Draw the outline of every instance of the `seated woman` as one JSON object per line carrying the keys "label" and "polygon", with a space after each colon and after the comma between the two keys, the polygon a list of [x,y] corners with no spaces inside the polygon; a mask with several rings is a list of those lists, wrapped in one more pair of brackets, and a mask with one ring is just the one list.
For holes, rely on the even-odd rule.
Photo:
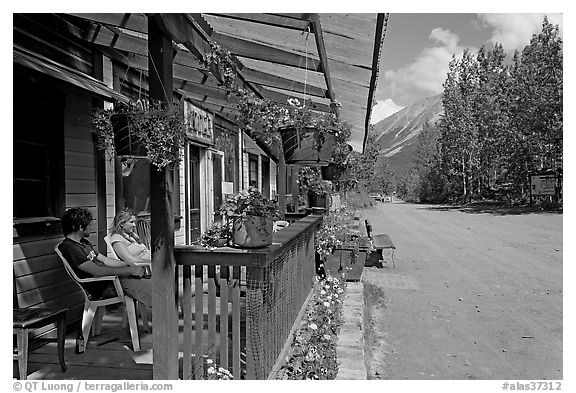
{"label": "seated woman", "polygon": [[151,252],[141,241],[135,230],[135,224],[136,218],[132,210],[128,209],[124,209],[117,214],[113,221],[113,226],[110,232],[109,240],[111,245],[119,259],[128,262],[140,265],[144,264],[151,265]]}
{"label": "seated woman", "polygon": [[[125,293],[141,302],[148,307],[152,307],[152,281],[141,279],[148,275],[145,268],[126,261],[121,261],[102,255],[87,239],[91,232],[92,216],[86,208],[69,208],[61,219],[62,228],[65,238],[59,246],[61,252],[77,275],[81,278],[108,276],[114,275],[118,276]],[[115,295],[116,292],[111,282],[94,282],[86,285],[89,292],[97,299]]]}

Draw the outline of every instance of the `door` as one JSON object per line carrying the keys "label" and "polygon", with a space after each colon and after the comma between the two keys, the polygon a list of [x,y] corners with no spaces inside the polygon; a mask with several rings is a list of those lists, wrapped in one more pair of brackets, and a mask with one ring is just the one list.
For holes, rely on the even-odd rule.
{"label": "door", "polygon": [[214,218],[214,222],[220,221],[221,218],[219,213],[219,209],[223,202],[222,197],[222,166],[223,156],[216,154],[212,154],[213,168],[213,196]]}
{"label": "door", "polygon": [[262,157],[262,194],[268,198],[270,198],[270,164],[269,159]]}
{"label": "door", "polygon": [[199,240],[201,232],[200,212],[200,150],[198,146],[189,145],[189,179],[190,191],[188,197],[189,202],[188,204],[189,208],[188,209],[189,235],[190,243]]}

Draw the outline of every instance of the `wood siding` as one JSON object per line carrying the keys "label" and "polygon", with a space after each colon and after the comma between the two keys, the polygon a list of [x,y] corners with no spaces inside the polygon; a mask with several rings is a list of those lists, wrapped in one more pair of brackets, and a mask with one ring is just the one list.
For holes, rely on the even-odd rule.
{"label": "wood siding", "polygon": [[[13,261],[14,289],[19,307],[45,307],[68,308],[68,323],[80,319],[82,315],[84,300],[83,294],[77,286],[69,277],[53,248],[63,239],[62,233],[46,236],[35,236],[15,238],[13,249]],[[64,139],[65,207],[87,207],[96,219],[97,216],[96,181],[95,169],[94,145],[89,127],[92,110],[92,98],[79,92],[70,91],[66,92],[66,102],[64,118]],[[88,239],[94,244],[98,244],[95,231]],[[35,335],[43,334],[52,327],[36,330]],[[92,227],[97,229],[97,221]]]}

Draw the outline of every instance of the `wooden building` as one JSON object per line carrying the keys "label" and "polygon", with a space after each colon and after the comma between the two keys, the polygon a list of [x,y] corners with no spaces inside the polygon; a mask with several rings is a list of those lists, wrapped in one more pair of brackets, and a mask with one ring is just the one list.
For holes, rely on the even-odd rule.
{"label": "wooden building", "polygon": [[[62,236],[59,219],[68,207],[88,207],[96,221],[90,239],[102,252],[107,249],[103,239],[116,212],[127,205],[143,217],[151,217],[154,248],[154,379],[177,379],[178,344],[170,340],[177,335],[178,316],[173,275],[201,278],[198,267],[204,264],[214,285],[213,268],[218,265],[236,278],[245,273],[261,285],[249,291],[249,299],[263,298],[283,305],[277,294],[262,293],[263,282],[273,269],[281,270],[293,257],[305,272],[313,262],[313,230],[319,221],[306,221],[295,227],[300,232],[282,237],[283,244],[267,254],[230,254],[239,260],[233,263],[205,262],[187,248],[217,217],[217,208],[226,196],[252,185],[271,198],[278,197],[283,210],[284,196],[294,179],[278,151],[242,132],[235,120],[237,112],[221,82],[199,63],[213,41],[230,50],[239,65],[237,75],[243,86],[258,95],[284,103],[288,97],[308,98],[321,111],[332,111],[353,124],[353,146],[361,151],[367,133],[377,80],[381,46],[386,29],[386,14],[13,14],[14,103],[14,140],[13,271],[14,307],[67,307],[70,324],[82,318],[83,298],[53,251]],[[200,117],[210,132],[200,131],[184,151],[184,159],[173,173],[152,174],[146,161],[137,162],[130,171],[123,170],[120,159],[111,159],[98,148],[89,127],[92,111],[117,101],[158,100],[178,102],[185,112]],[[267,327],[282,326],[280,338],[266,337],[274,351],[264,348],[266,360],[255,362],[259,348],[251,349],[247,376],[265,378],[274,364],[291,325],[307,296],[295,295],[289,316]],[[169,204],[165,204],[167,181],[175,191]],[[170,256],[174,247],[181,245],[175,267]],[[309,291],[310,286],[302,280],[293,289]],[[248,348],[255,338],[248,334]],[[171,206],[172,211],[165,211],[163,205]]]}

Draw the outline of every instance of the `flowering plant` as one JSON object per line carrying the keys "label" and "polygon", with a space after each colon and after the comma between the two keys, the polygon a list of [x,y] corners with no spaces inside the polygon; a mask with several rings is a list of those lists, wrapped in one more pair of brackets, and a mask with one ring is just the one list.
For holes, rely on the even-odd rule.
{"label": "flowering plant", "polygon": [[241,90],[238,94],[240,98],[236,106],[240,112],[239,120],[244,124],[244,128],[256,136],[261,138],[268,144],[281,143],[279,128],[291,126],[300,131],[310,127],[315,129],[314,135],[315,147],[318,151],[322,147],[327,133],[334,134],[337,145],[343,143],[351,137],[350,127],[338,121],[334,113],[319,112],[312,109],[312,103],[301,103],[297,98],[289,98],[286,105],[279,105],[270,100],[263,98],[258,98],[255,94]]}
{"label": "flowering plant", "polygon": [[150,162],[159,168],[178,163],[182,157],[182,151],[188,141],[185,123],[178,107],[163,108],[161,102],[155,102],[150,105],[146,105],[141,100],[134,104],[116,104],[114,109],[97,109],[93,114],[91,121],[91,128],[97,137],[97,147],[112,156],[114,151],[115,144],[114,129],[114,116],[123,115],[127,117],[126,127],[130,128],[131,137],[144,148],[144,153]]}
{"label": "flowering plant", "polygon": [[249,188],[227,198],[226,202],[220,207],[220,213],[228,217],[240,217],[244,219],[249,216],[259,216],[268,217],[274,219],[279,218],[279,212],[276,204],[262,195],[259,190],[253,187],[249,187]]}
{"label": "flowering plant", "polygon": [[[202,356],[201,360],[196,360],[193,353],[192,368],[192,379],[215,380],[234,380],[233,375],[226,369],[217,365],[214,360],[206,356]],[[200,371],[198,376],[195,372],[198,367]]]}
{"label": "flowering plant", "polygon": [[330,181],[326,180],[316,179],[318,180],[312,181],[309,185],[309,186],[308,190],[314,193],[322,195],[323,194],[329,194],[332,190],[332,184]]}
{"label": "flowering plant", "polygon": [[342,321],[342,304],[345,282],[342,276],[340,279],[330,276],[323,279],[316,277],[313,290],[313,295],[305,316],[302,321],[299,329],[294,333],[291,351],[286,363],[281,369],[281,379],[317,379],[326,380],[335,378],[338,370],[338,365],[336,357],[336,340]]}
{"label": "flowering plant", "polygon": [[367,235],[360,233],[354,229],[353,222],[354,222],[353,213],[346,209],[342,209],[325,217],[320,228],[316,233],[316,251],[323,260],[337,249],[352,249],[352,262],[354,262],[361,249],[369,253],[373,251],[374,247],[371,240]]}
{"label": "flowering plant", "polygon": [[200,239],[200,244],[207,249],[212,250],[217,247],[222,247],[226,245],[230,236],[230,230],[229,225],[224,225],[215,223],[203,233]]}
{"label": "flowering plant", "polygon": [[236,70],[237,68],[230,52],[215,42],[210,42],[211,51],[205,53],[201,61],[204,66],[211,71],[226,89],[237,91],[238,87],[236,80]]}

